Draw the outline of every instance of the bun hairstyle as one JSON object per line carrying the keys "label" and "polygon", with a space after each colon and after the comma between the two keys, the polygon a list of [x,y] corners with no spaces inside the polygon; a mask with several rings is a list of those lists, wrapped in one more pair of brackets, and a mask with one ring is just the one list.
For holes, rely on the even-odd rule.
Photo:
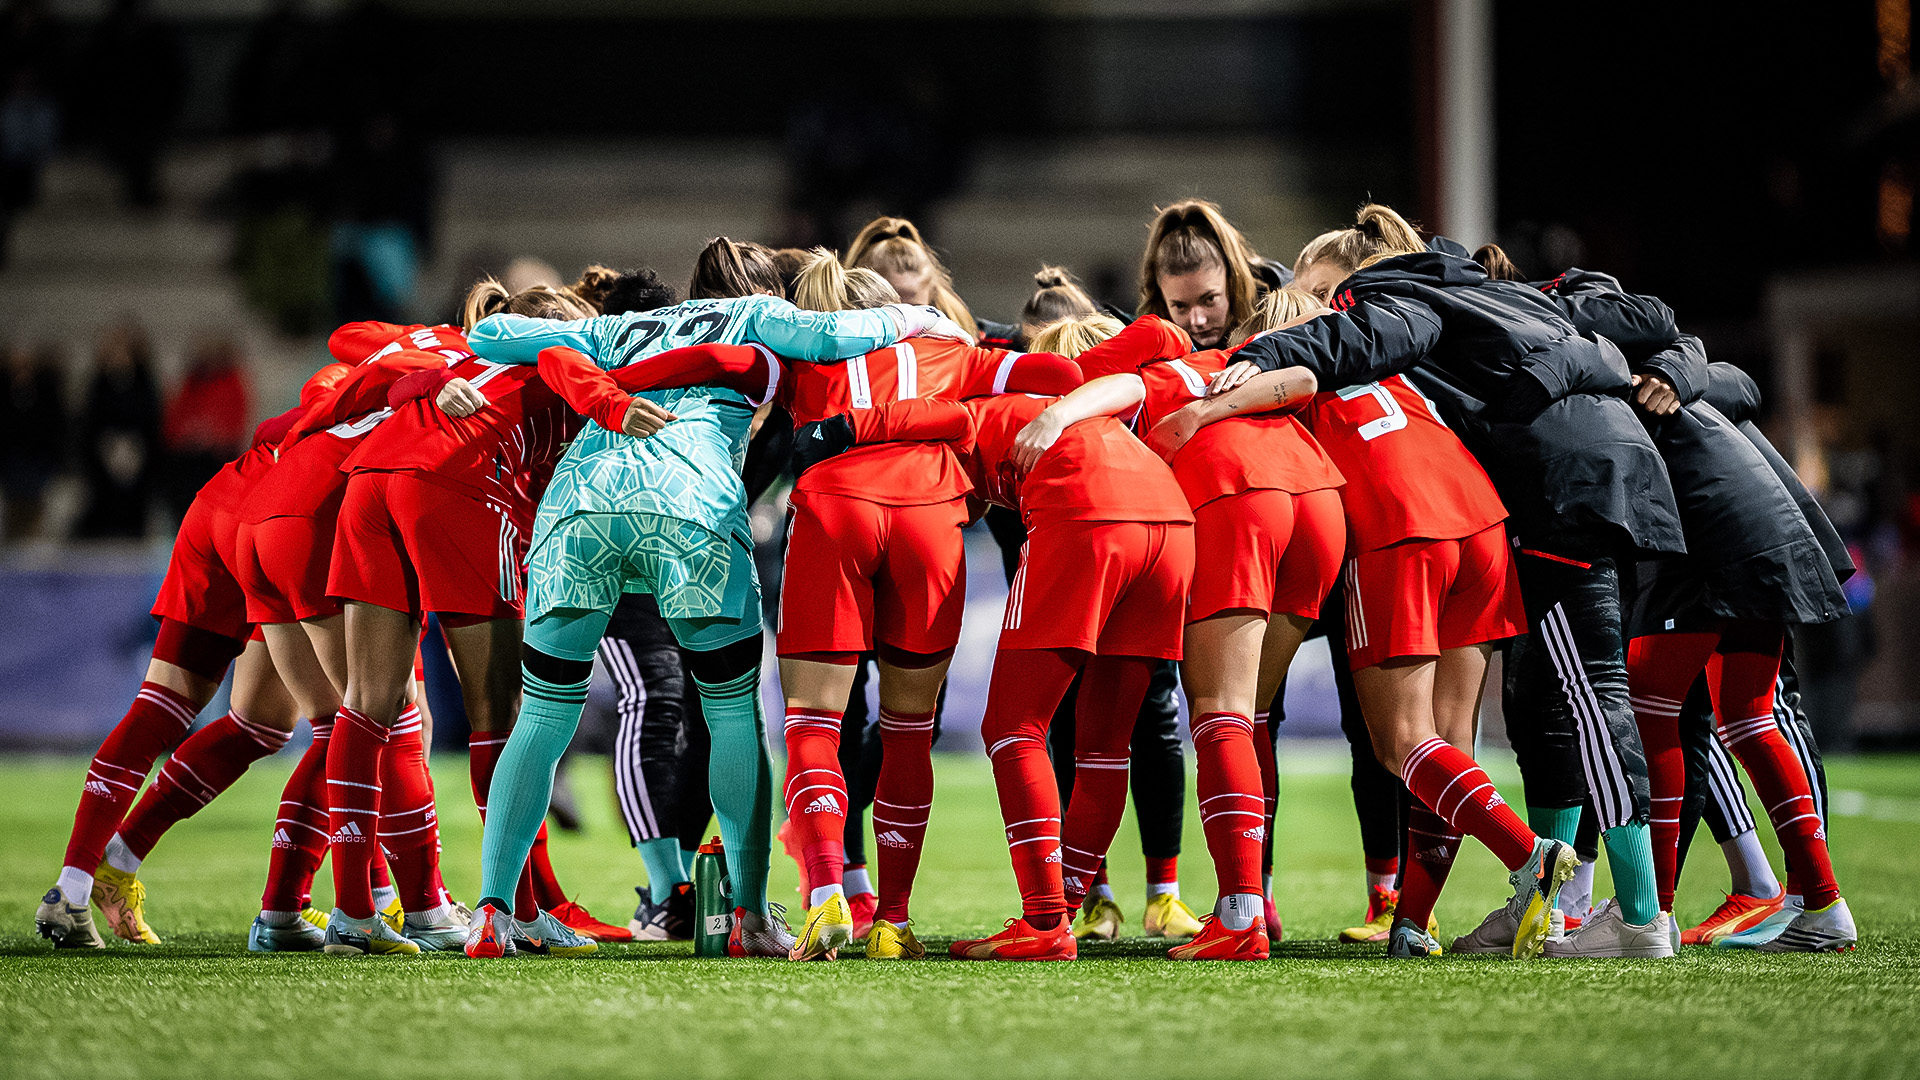
{"label": "bun hairstyle", "polygon": [[698,257],[688,292],[689,299],[741,297],[761,292],[784,296],[785,290],[771,250],[762,245],[748,241],[735,241],[722,235],[710,241]]}
{"label": "bun hairstyle", "polygon": [[953,289],[950,274],[913,223],[905,218],[881,217],[868,223],[855,237],[842,261],[847,268],[867,268],[887,277],[927,274],[931,277],[932,305],[975,337],[979,336],[978,326],[968,307]]}
{"label": "bun hairstyle", "polygon": [[1042,327],[1031,336],[1029,347],[1030,351],[1058,353],[1071,359],[1117,334],[1124,328],[1124,324],[1110,315],[1096,313],[1058,321]]}
{"label": "bun hairstyle", "polygon": [[1523,282],[1526,278],[1498,244],[1488,243],[1474,252],[1473,259],[1483,267],[1491,279]]}
{"label": "bun hairstyle", "polygon": [[672,286],[660,280],[651,268],[622,272],[603,293],[597,305],[602,314],[619,314],[648,311],[672,305],[679,300]]}
{"label": "bun hairstyle", "polygon": [[1330,260],[1337,267],[1350,273],[1385,258],[1424,251],[1428,248],[1416,229],[1395,211],[1385,205],[1368,203],[1359,208],[1354,227],[1324,233],[1308,243],[1294,263],[1296,277],[1312,264]]}
{"label": "bun hairstyle", "polygon": [[792,297],[795,306],[808,310],[833,311],[869,308],[899,302],[899,296],[891,284],[877,272],[863,267],[845,268],[833,251],[816,247],[793,280]]}
{"label": "bun hairstyle", "polygon": [[1099,311],[1099,307],[1065,268],[1046,264],[1034,276],[1035,291],[1022,308],[1020,322],[1024,336],[1030,339],[1040,328],[1060,320],[1088,315]]}
{"label": "bun hairstyle", "polygon": [[1149,227],[1149,236],[1140,270],[1138,313],[1170,317],[1158,279],[1161,274],[1180,275],[1216,266],[1225,268],[1230,322],[1236,327],[1251,315],[1259,286],[1251,268],[1258,257],[1243,235],[1229,222],[1216,204],[1202,199],[1188,199],[1158,210]]}
{"label": "bun hairstyle", "polygon": [[1302,318],[1328,310],[1325,304],[1308,292],[1290,286],[1268,292],[1263,296],[1245,327],[1247,334],[1256,334],[1279,328]]}

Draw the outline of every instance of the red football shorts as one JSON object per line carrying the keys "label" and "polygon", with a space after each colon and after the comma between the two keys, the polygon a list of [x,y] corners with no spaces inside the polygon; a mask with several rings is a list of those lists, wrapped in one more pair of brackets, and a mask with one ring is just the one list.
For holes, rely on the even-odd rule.
{"label": "red football shorts", "polygon": [[891,506],[840,495],[797,493],[792,498],[776,637],[777,654],[784,656],[816,652],[865,652],[882,643],[909,653],[934,654],[957,646],[965,600],[964,533],[967,516],[965,499],[913,506]]}
{"label": "red football shorts", "polygon": [[280,624],[341,614],[341,605],[327,594],[327,575],[333,552],[335,527],[340,505],[338,496],[328,498],[312,516],[281,516],[238,526],[238,577],[246,595],[249,618],[259,624]]}
{"label": "red football shorts", "polygon": [[1216,499],[1194,511],[1196,559],[1187,619],[1192,623],[1234,609],[1318,619],[1322,602],[1337,580],[1346,544],[1345,516],[1338,489],[1326,489],[1300,494],[1261,488]]}
{"label": "red football shorts", "polygon": [[186,512],[171,551],[168,568],[151,614],[234,640],[246,641],[253,631],[245,592],[234,570],[238,563],[236,536],[238,525],[236,515],[210,509],[206,503],[196,499]]}
{"label": "red football shorts", "polygon": [[1179,659],[1194,565],[1193,526],[1183,523],[1062,521],[1036,524],[1023,548],[1021,564],[1011,584],[999,649],[1078,649],[1102,655]]}
{"label": "red football shorts", "polygon": [[1372,666],[1397,656],[1437,656],[1445,650],[1509,638],[1524,632],[1525,620],[1516,568],[1512,560],[1503,522],[1460,540],[1411,540],[1355,556],[1347,561],[1342,580],[1346,588],[1348,661],[1351,670]]}
{"label": "red football shorts", "polygon": [[332,596],[414,614],[429,612],[489,619],[523,618],[526,539],[507,515],[477,499],[403,472],[363,472],[352,475],[344,497],[327,589]]}

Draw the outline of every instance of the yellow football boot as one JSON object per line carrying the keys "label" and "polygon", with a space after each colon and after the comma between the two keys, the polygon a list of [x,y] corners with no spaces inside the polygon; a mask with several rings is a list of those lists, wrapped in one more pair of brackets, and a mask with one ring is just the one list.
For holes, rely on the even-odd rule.
{"label": "yellow football boot", "polygon": [[115,935],[131,943],[156,945],[162,942],[144,920],[145,888],[136,876],[104,863],[95,871],[91,899],[98,907]]}
{"label": "yellow football boot", "polygon": [[866,940],[866,958],[881,960],[908,959],[925,959],[926,951],[912,931],[911,926],[897,927],[885,920],[876,920]]}
{"label": "yellow football boot", "polygon": [[1118,937],[1120,927],[1124,921],[1122,913],[1114,899],[1099,896],[1089,896],[1085,902],[1072,928],[1072,934],[1078,940],[1093,939],[1111,941]]}
{"label": "yellow football boot", "polygon": [[840,948],[850,943],[853,937],[853,920],[851,910],[842,893],[834,893],[809,912],[803,928],[790,951],[789,960],[835,959]]}
{"label": "yellow football boot", "polygon": [[1159,893],[1150,898],[1143,916],[1143,930],[1149,937],[1190,938],[1200,934],[1202,927],[1200,921],[1181,899],[1172,893]]}

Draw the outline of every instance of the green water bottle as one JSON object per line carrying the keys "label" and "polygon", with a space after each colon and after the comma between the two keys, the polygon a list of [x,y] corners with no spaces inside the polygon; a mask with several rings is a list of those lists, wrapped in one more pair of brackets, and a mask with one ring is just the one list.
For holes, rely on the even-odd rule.
{"label": "green water bottle", "polygon": [[694,884],[696,911],[695,955],[699,957],[725,957],[732,926],[734,903],[721,839],[717,836],[699,847],[694,862]]}

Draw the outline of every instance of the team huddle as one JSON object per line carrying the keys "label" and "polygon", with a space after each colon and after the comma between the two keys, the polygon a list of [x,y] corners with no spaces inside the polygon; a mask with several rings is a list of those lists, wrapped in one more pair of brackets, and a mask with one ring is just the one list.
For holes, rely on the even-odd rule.
{"label": "team huddle", "polygon": [[[1683,943],[1779,951],[1851,950],[1858,936],[1826,850],[1824,781],[1792,673],[1792,626],[1841,618],[1851,557],[1815,501],[1756,425],[1758,388],[1679,329],[1668,306],[1588,270],[1527,284],[1496,245],[1472,253],[1376,204],[1305,246],[1290,269],[1259,257],[1213,204],[1191,199],[1159,211],[1149,229],[1135,317],[1105,308],[1051,267],[1014,325],[976,320],[912,224],[883,217],[839,256],[716,239],[701,252],[684,302],[651,272],[589,268],[573,286],[475,284],[456,327],[350,323],[328,339],[332,360],[193,500],[153,611],[160,626],[145,683],[90,765],[61,871],[35,917],[58,948],[102,947],[92,908],[127,942],[156,943],[137,872],[163,834],[286,743],[304,716],[314,735],[282,792],[253,951],[587,955],[602,941],[694,937],[693,851],[715,817],[731,902],[727,954],[829,961],[857,943],[874,959],[922,959],[910,899],[936,797],[932,756],[965,603],[964,528],[983,516],[1006,556],[1008,592],[982,725],[1021,906],[1002,932],[949,946],[961,960],[1073,960],[1082,940],[1116,938],[1124,918],[1104,868],[1131,790],[1150,879],[1142,926],[1178,960],[1266,960],[1283,933],[1273,896],[1279,709],[1288,667],[1307,636],[1325,634],[1333,656],[1366,865],[1367,917],[1340,935],[1407,959],[1441,955],[1433,909],[1466,835],[1507,867],[1513,898],[1445,948],[1520,958],[1671,957]],[[650,879],[629,926],[606,924],[566,897],[545,848],[556,767],[578,731],[597,654],[622,688],[618,801]],[[423,651],[450,659],[468,729],[472,793],[483,822],[480,895],[470,910],[445,889],[419,668]],[[748,508],[782,469],[793,477],[774,642],[785,709],[784,846],[799,864],[807,912],[796,928],[767,896],[776,796],[761,705],[762,603]],[[1201,822],[1218,880],[1213,910],[1196,919],[1176,883],[1186,777],[1174,693],[1185,693]],[[1684,932],[1672,918],[1676,877],[1703,816],[1726,856],[1734,887],[1711,917]],[[1526,792],[1516,811],[1471,757],[1492,655],[1503,654],[1502,706]],[[1734,761],[1760,794],[1788,864],[1782,884],[1758,843]],[[231,711],[187,734],[232,668]],[[1617,895],[1594,904],[1593,867],[1604,845]],[[313,880],[330,852],[334,909],[311,906]],[[867,664],[876,670],[879,717],[866,720]]]}

